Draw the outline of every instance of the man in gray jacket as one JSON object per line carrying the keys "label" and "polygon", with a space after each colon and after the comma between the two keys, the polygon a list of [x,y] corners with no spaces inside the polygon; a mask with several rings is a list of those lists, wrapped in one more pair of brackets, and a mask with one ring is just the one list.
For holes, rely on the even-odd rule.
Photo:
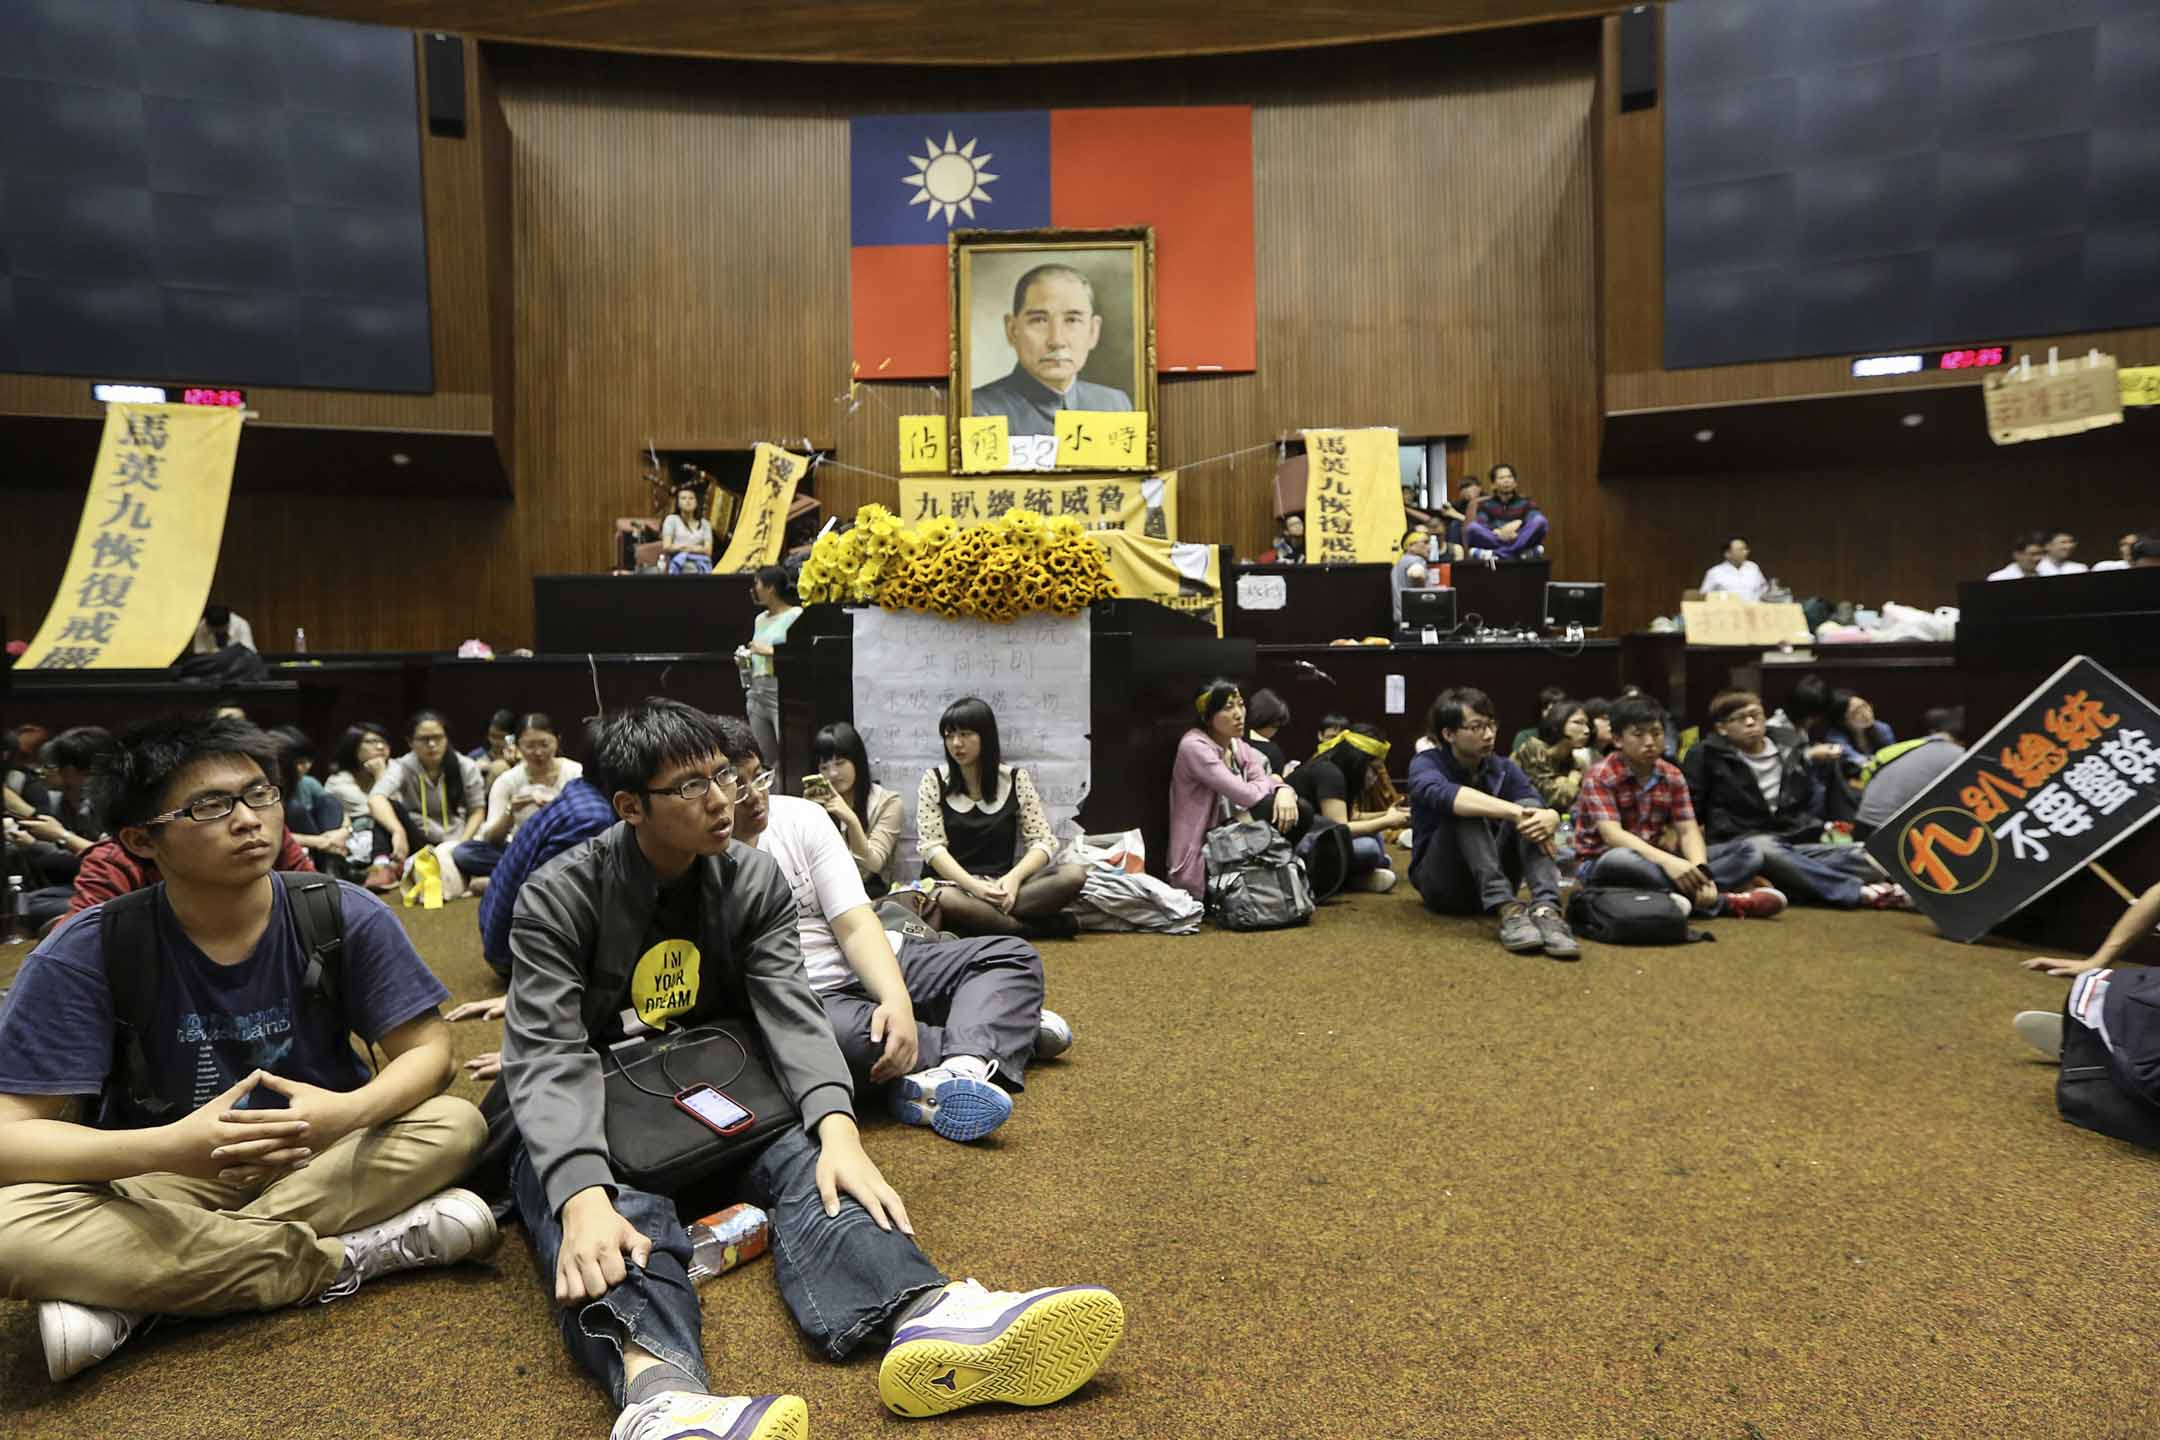
{"label": "man in gray jacket", "polygon": [[672,1198],[639,1191],[616,1177],[607,1144],[600,1049],[633,1034],[727,1016],[754,1024],[801,1124],[785,1127],[740,1173],[740,1194],[772,1212],[777,1282],[798,1323],[835,1360],[891,1326],[878,1387],[895,1413],[919,1417],[992,1400],[1037,1405],[1058,1400],[1090,1379],[1122,1335],[1122,1305],[1096,1286],[993,1293],[970,1281],[952,1283],[916,1248],[905,1206],[863,1150],[853,1116],[851,1077],[801,963],[793,893],[771,858],[730,842],[742,784],[709,717],[682,703],[654,698],[602,723],[586,777],[608,795],[622,823],[551,861],[524,883],[515,910],[503,1073],[522,1144],[511,1165],[512,1192],[569,1348],[621,1405],[613,1440],[709,1435],[725,1440],[802,1440],[808,1412],[799,1396],[714,1397],[703,1362],[698,1294],[687,1275],[691,1247]]}

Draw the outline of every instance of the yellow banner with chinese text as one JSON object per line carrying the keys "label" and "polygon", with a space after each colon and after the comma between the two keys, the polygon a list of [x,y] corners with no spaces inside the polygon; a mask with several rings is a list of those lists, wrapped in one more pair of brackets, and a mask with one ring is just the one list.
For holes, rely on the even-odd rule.
{"label": "yellow banner with chinese text", "polygon": [[1179,544],[1123,530],[1096,531],[1091,537],[1104,548],[1119,597],[1152,600],[1161,605],[1209,621],[1218,637],[1223,633],[1220,547],[1212,544]]}
{"label": "yellow banner with chinese text", "polygon": [[1060,410],[1054,417],[1054,434],[1057,444],[1056,464],[1059,468],[1127,471],[1148,469],[1148,418],[1145,412],[1100,412]]}
{"label": "yellow banner with chinese text", "polygon": [[1121,530],[1169,541],[1177,540],[1176,471],[1148,477],[1117,476],[1009,475],[977,480],[900,478],[900,519],[912,525],[934,519],[951,519],[963,527],[996,519],[1015,509],[1026,508],[1050,518],[1071,516],[1093,531]]}
{"label": "yellow banner with chinese text", "polygon": [[1401,496],[1398,432],[1391,428],[1304,431],[1309,460],[1306,506],[1307,563],[1390,563],[1400,555],[1407,522]]}
{"label": "yellow banner with chinese text", "polygon": [[808,460],[761,441],[756,446],[741,513],[721,560],[714,567],[716,573],[738,573],[777,563],[782,551],[787,521],[799,481],[808,471]]}
{"label": "yellow banner with chinese text", "polygon": [[237,409],[210,406],[113,404],[109,406],[93,479],[59,591],[34,640],[17,664],[25,670],[166,668],[185,651],[207,601],[219,554],[243,416]]}
{"label": "yellow banner with chinese text", "polygon": [[2125,368],[2117,371],[2122,404],[2127,407],[2152,406],[2160,405],[2160,365]]}

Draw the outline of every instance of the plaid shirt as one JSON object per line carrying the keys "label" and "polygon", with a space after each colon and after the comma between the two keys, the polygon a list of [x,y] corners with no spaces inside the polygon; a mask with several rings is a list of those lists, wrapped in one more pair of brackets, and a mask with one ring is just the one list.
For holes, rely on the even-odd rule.
{"label": "plaid shirt", "polygon": [[611,828],[616,820],[609,798],[582,777],[567,784],[550,803],[520,825],[491,876],[488,889],[481,897],[478,916],[485,960],[506,977],[511,967],[509,936],[517,893],[526,879],[541,866],[576,845]]}
{"label": "plaid shirt", "polygon": [[1683,772],[1670,762],[1658,757],[1648,781],[1639,781],[1624,756],[1615,751],[1594,765],[1584,776],[1574,814],[1574,843],[1579,857],[1586,863],[1608,850],[1596,831],[1600,821],[1616,821],[1628,832],[1655,845],[1668,845],[1666,832],[1677,825],[1695,823],[1696,816]]}

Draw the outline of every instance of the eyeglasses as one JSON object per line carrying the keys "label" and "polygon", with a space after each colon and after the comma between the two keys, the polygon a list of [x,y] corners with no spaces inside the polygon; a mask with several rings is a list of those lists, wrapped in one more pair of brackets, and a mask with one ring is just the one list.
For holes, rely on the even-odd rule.
{"label": "eyeglasses", "polygon": [[753,792],[762,794],[768,792],[772,781],[771,773],[763,773],[746,783],[732,765],[724,765],[709,775],[693,775],[674,786],[643,789],[640,793],[647,795],[670,794],[686,801],[702,800],[716,784],[730,801],[740,801]]}
{"label": "eyeglasses", "polygon": [[205,823],[228,817],[239,803],[253,810],[265,810],[279,805],[282,798],[282,787],[265,782],[249,786],[238,794],[216,793],[199,797],[183,807],[148,819],[142,823],[147,826],[182,819]]}
{"label": "eyeglasses", "polygon": [[1491,719],[1479,718],[1468,718],[1459,728],[1474,734],[1493,734],[1496,730],[1495,722]]}

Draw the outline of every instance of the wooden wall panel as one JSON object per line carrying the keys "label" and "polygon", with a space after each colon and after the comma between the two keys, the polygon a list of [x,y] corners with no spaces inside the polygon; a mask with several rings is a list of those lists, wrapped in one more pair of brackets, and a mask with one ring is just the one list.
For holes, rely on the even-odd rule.
{"label": "wooden wall panel", "polygon": [[[974,75],[657,61],[513,49],[490,50],[512,138],[517,244],[518,488],[511,549],[535,573],[603,566],[607,521],[643,506],[636,456],[641,445],[732,447],[805,435],[869,472],[897,471],[896,416],[944,407],[942,385],[871,385],[847,408],[847,115],[886,110],[1096,103],[1253,103],[1261,368],[1252,376],[1164,378],[1161,403],[1164,465],[1184,465],[1316,424],[1394,424],[1411,434],[1466,434],[1471,465],[1509,458],[1556,517],[1561,572],[1595,574],[1599,541],[1587,515],[1596,445],[1590,145],[1596,28],[1575,25],[1312,55]],[[1186,472],[1180,484],[1183,533],[1257,553],[1272,538],[1271,450]],[[830,510],[897,498],[892,481],[828,466],[815,483]]]}
{"label": "wooden wall panel", "polygon": [[[1604,411],[1608,413],[1976,383],[1970,373],[1935,371],[1912,376],[1853,379],[1848,355],[1667,371],[1663,364],[1663,106],[1623,114],[1618,111],[1618,17],[1603,20],[1599,114],[1601,318]],[[2042,337],[1972,336],[1971,344],[1996,344],[2044,358],[2050,344],[2073,356],[2094,345],[2130,364],[2160,363],[2160,326]]]}

